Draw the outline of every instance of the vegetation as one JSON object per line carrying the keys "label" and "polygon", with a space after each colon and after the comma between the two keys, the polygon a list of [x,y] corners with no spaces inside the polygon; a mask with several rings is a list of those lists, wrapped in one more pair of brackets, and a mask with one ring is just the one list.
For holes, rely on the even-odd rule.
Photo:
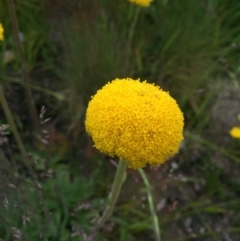
{"label": "vegetation", "polygon": [[0,43],[0,131],[1,137],[0,158],[0,239],[5,241],[16,240],[59,240],[63,241],[76,240],[90,240],[92,230],[104,209],[106,197],[110,190],[116,170],[115,161],[94,149],[90,137],[86,134],[84,123],[87,104],[93,94],[106,83],[114,79],[127,77],[144,80],[158,85],[173,96],[178,102],[184,114],[185,124],[184,140],[178,154],[157,168],[146,167],[144,171],[152,188],[146,187],[138,171],[127,169],[128,178],[125,183],[112,216],[98,234],[96,241],[137,241],[155,240],[147,193],[151,192],[158,218],[163,241],[183,241],[187,240],[200,241],[240,240],[240,181],[239,177],[240,153],[240,140],[232,137],[229,132],[233,126],[239,127],[240,101],[239,55],[240,45],[240,4],[238,0],[206,0],[198,1],[180,0],[153,0],[149,7],[142,8],[125,0],[117,1],[98,0],[90,1],[24,0],[18,1],[6,0],[0,2],[0,21],[4,30],[4,39]]}

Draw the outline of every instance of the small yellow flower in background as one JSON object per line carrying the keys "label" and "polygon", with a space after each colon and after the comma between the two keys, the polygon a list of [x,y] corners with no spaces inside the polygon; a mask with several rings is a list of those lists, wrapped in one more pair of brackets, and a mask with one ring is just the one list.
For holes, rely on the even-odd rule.
{"label": "small yellow flower in background", "polygon": [[153,0],[127,0],[129,1],[143,7],[148,7],[152,1]]}
{"label": "small yellow flower in background", "polygon": [[[233,138],[240,138],[240,127],[236,127],[236,126],[232,128],[229,133]],[[240,121],[240,113],[238,116],[238,120]]]}
{"label": "small yellow flower in background", "polygon": [[0,22],[0,40],[1,42],[4,38],[4,33],[3,35],[4,31],[2,24]]}
{"label": "small yellow flower in background", "polygon": [[184,117],[176,101],[166,92],[160,89],[158,86],[137,80],[127,78],[125,79],[116,79],[107,84],[92,97],[87,109],[85,125],[87,131],[92,137],[96,148],[102,152],[111,156],[117,156],[127,162],[128,166],[135,169],[143,167],[147,164],[154,165],[158,165],[162,163],[171,156],[178,152],[180,144],[183,139],[183,135]]}
{"label": "small yellow flower in background", "polygon": [[230,131],[230,135],[234,138],[240,138],[240,127],[233,127]]}

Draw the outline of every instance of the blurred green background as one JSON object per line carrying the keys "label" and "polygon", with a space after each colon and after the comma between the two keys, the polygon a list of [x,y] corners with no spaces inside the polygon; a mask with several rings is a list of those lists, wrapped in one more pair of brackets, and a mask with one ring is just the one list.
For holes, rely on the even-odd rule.
{"label": "blurred green background", "polygon": [[[87,104],[93,94],[106,83],[116,78],[129,77],[155,83],[171,94],[178,102],[185,116],[185,139],[178,154],[158,168],[145,168],[146,173],[152,186],[153,199],[158,214],[163,241],[236,241],[240,239],[240,139],[233,139],[228,132],[234,126],[240,126],[240,52],[240,2],[236,0],[154,0],[148,8],[141,8],[124,0],[117,1],[103,0],[74,0],[70,1],[58,0],[15,0],[0,1],[0,21],[4,28],[4,39],[0,44],[0,84],[1,89],[0,124],[9,124],[10,135],[1,135],[0,161],[0,239],[5,241],[20,240],[51,240],[62,241],[79,240],[86,241],[92,227],[104,208],[104,202],[109,192],[116,169],[113,163],[117,161],[101,154],[92,147],[92,143],[84,128],[84,121]],[[113,215],[97,238],[98,241],[155,241],[143,182],[136,171],[128,169],[128,179],[124,185]],[[17,128],[11,124],[11,116]],[[24,161],[27,152],[29,162]],[[21,135],[16,137],[16,128]],[[15,10],[17,18],[12,17]],[[136,11],[138,15],[135,23]]]}

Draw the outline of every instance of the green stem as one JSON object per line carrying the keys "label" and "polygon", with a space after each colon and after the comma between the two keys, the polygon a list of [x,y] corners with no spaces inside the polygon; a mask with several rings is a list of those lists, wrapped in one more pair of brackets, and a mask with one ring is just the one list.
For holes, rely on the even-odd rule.
{"label": "green stem", "polygon": [[[44,88],[40,86],[33,84],[31,84],[30,87],[34,90],[36,90],[44,93],[45,94],[46,94],[55,98],[59,101],[63,101],[67,99],[66,98],[63,94],[61,94],[55,91],[53,91],[47,88]],[[17,78],[7,76],[3,76],[2,79],[4,80],[13,82],[18,84],[23,85],[22,81]]]}
{"label": "green stem", "polygon": [[126,50],[125,67],[125,74],[127,75],[128,73],[130,57],[131,49],[132,42],[134,34],[135,31],[138,18],[139,17],[140,7],[137,7],[134,14],[134,17],[129,30],[127,46],[126,45]]}
{"label": "green stem", "polygon": [[114,208],[120,192],[122,186],[126,178],[126,171],[127,165],[124,161],[120,159],[119,162],[113,185],[110,193],[108,199],[107,205],[102,215],[98,221],[97,224],[96,229],[97,229],[101,228],[111,215]]}
{"label": "green stem", "polygon": [[9,107],[3,91],[2,86],[0,86],[0,101],[2,104],[3,109],[5,114],[7,118],[8,123],[10,126],[13,132],[13,134],[14,136],[20,151],[22,155],[22,158],[25,159],[27,155],[27,153],[23,144],[23,142],[15,124],[12,114]]}
{"label": "green stem", "polygon": [[151,214],[154,230],[155,231],[156,241],[161,241],[160,232],[159,223],[157,215],[155,210],[152,196],[151,191],[151,186],[145,173],[142,168],[138,169],[141,176],[146,187],[148,199],[150,212]]}
{"label": "green stem", "polygon": [[23,86],[24,86],[26,96],[30,114],[31,118],[34,123],[36,128],[40,129],[40,125],[38,116],[34,103],[29,81],[29,77],[27,69],[27,65],[24,53],[23,45],[22,44],[19,35],[19,29],[18,22],[16,14],[15,4],[14,4],[13,0],[7,0],[8,10],[9,8],[10,19],[13,27],[13,31],[16,42],[19,55],[21,61],[22,69]]}
{"label": "green stem", "polygon": [[22,158],[24,162],[30,173],[35,180],[36,182],[36,176],[32,168],[30,163],[28,154],[25,148],[22,140],[16,125],[15,124],[12,114],[9,107],[6,99],[1,85],[0,86],[0,101],[2,104],[3,110],[5,114],[9,125],[13,132],[13,134],[17,143],[18,146],[21,153]]}

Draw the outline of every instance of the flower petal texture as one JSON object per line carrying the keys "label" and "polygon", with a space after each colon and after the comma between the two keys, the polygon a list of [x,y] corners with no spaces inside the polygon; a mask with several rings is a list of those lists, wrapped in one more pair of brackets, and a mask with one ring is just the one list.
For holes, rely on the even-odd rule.
{"label": "flower petal texture", "polygon": [[153,0],[127,0],[142,7],[148,7],[152,1]]}
{"label": "flower petal texture", "polygon": [[2,25],[0,22],[0,40],[1,42],[4,38],[4,30]]}
{"label": "flower petal texture", "polygon": [[230,131],[230,135],[234,138],[240,138],[240,127],[233,127]]}
{"label": "flower petal texture", "polygon": [[169,157],[178,152],[180,144],[183,139],[183,135],[184,117],[176,101],[166,92],[160,89],[158,86],[137,80],[127,78],[125,79],[116,79],[107,84],[94,95],[88,105],[85,122],[86,130],[92,137],[96,148],[102,152],[111,156],[118,156],[127,162],[128,167],[136,169],[146,166],[146,164],[154,165],[158,165],[164,162]]}

